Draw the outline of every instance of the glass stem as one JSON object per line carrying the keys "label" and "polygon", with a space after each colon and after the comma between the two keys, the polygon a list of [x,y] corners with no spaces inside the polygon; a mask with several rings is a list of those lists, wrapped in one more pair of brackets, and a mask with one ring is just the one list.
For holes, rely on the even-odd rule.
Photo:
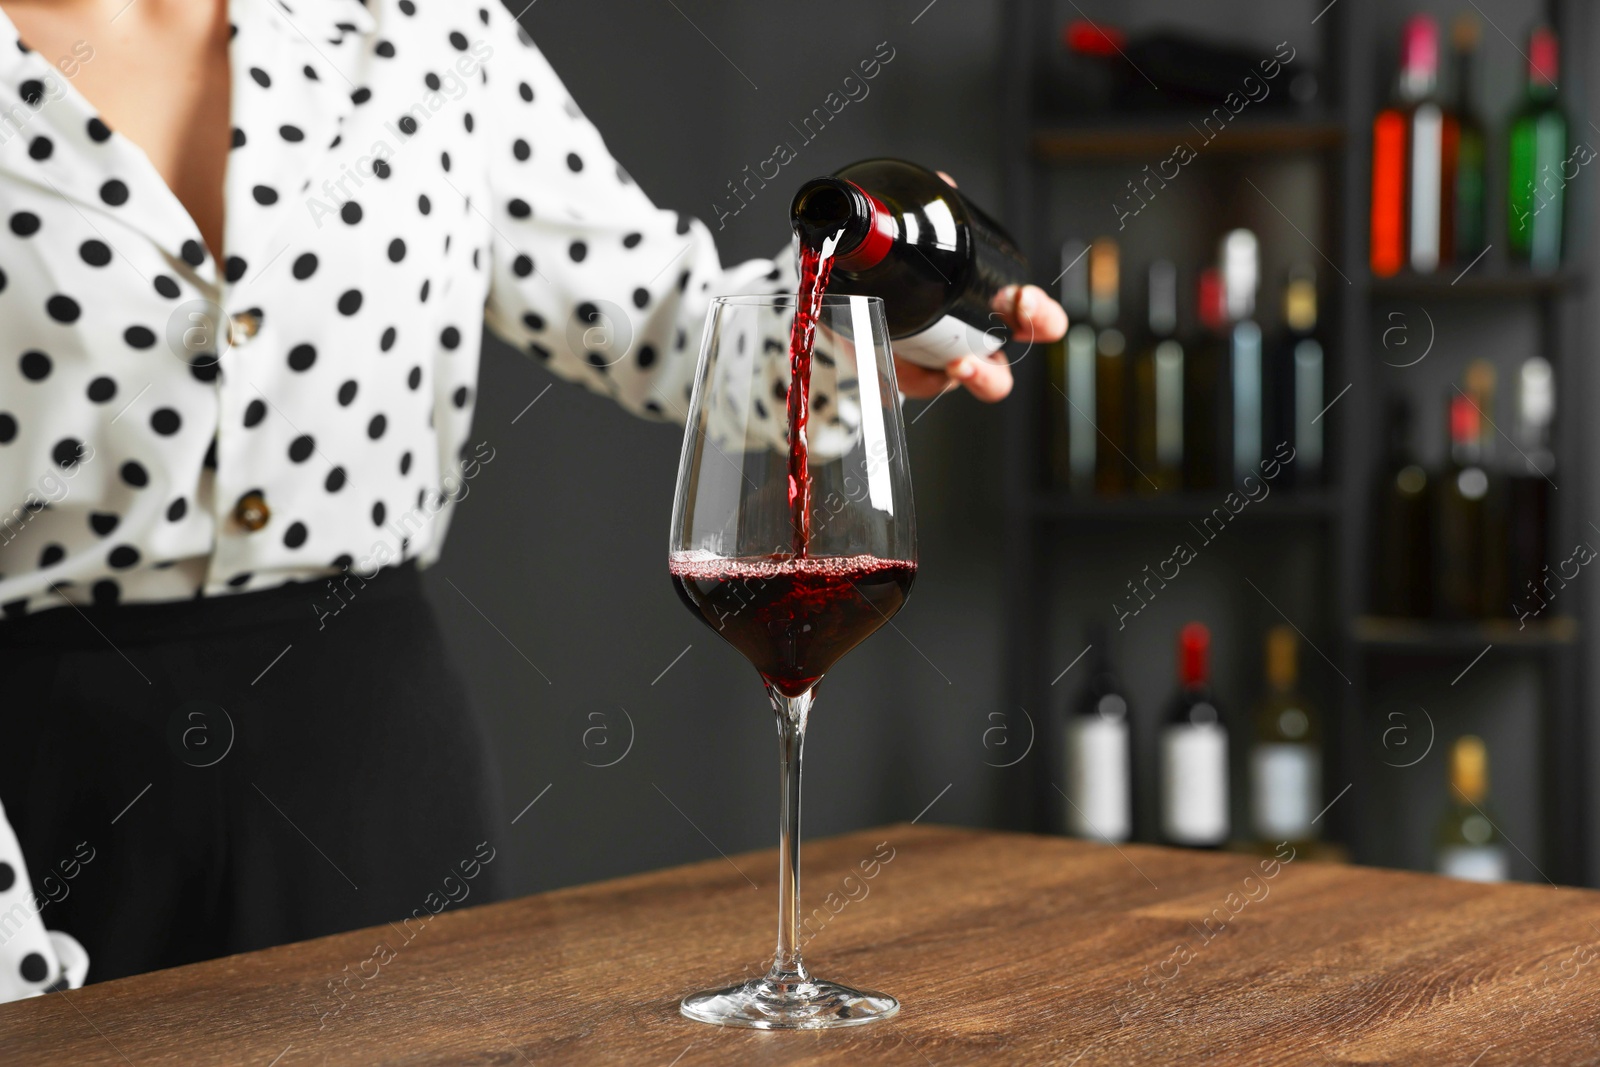
{"label": "glass stem", "polygon": [[805,729],[815,690],[793,698],[768,689],[775,712],[780,744],[780,829],[779,914],[778,937],[775,959],[767,977],[769,981],[788,984],[810,980],[801,957],[799,934],[801,761]]}

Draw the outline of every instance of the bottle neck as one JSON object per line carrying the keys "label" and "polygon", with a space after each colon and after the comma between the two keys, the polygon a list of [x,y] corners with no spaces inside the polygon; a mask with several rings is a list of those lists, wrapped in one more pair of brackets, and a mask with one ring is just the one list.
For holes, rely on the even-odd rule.
{"label": "bottle neck", "polygon": [[883,203],[854,183],[837,178],[825,177],[805,182],[797,192],[791,207],[791,225],[804,246],[821,249],[834,240],[835,268],[848,271],[862,271],[875,266],[885,258],[896,240],[895,224],[891,213]]}

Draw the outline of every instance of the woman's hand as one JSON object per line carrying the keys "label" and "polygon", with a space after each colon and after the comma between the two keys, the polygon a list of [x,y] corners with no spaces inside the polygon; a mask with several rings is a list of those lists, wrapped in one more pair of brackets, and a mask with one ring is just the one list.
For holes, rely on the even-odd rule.
{"label": "woman's hand", "polygon": [[[896,358],[896,374],[900,389],[908,398],[929,399],[960,384],[981,401],[996,402],[1008,395],[1013,386],[1013,376],[1002,351],[986,357],[965,356],[951,362],[941,372]],[[992,308],[1009,329],[1014,340],[1046,343],[1061,339],[1069,323],[1064,309],[1037,286],[1008,286],[996,294]]]}
{"label": "woman's hand", "polygon": [[[900,390],[908,397],[922,399],[932,398],[957,385],[962,385],[977,398],[986,402],[998,402],[1010,393],[1014,377],[1001,351],[986,357],[965,356],[951,362],[940,372],[896,358],[896,375]],[[996,293],[991,309],[1006,325],[1015,341],[1048,343],[1058,340],[1067,332],[1068,320],[1064,309],[1037,286],[1007,286]],[[957,183],[947,173],[939,171],[940,176],[954,188]]]}

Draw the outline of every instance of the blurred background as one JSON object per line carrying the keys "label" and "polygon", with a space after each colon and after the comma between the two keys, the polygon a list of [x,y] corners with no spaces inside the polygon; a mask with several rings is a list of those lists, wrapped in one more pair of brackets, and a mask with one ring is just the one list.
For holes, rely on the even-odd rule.
{"label": "blurred background", "polygon": [[[1212,692],[1230,736],[1234,846],[1257,836],[1255,747],[1300,744],[1320,768],[1315,832],[1335,858],[1431,870],[1449,843],[1494,849],[1511,878],[1596,884],[1590,620],[1600,579],[1576,546],[1600,543],[1588,415],[1598,387],[1588,366],[1596,312],[1587,287],[1596,182],[1592,18],[1581,0],[1414,3],[957,0],[791,5],[682,0],[657,5],[541,0],[521,19],[619,159],[654,201],[716,224],[728,183],[761,160],[886,42],[894,58],[717,237],[724,263],[783,250],[792,186],[866,156],[898,156],[945,170],[1005,223],[1031,256],[1036,281],[1072,302],[1078,344],[1015,350],[1018,390],[993,408],[959,395],[906,405],[922,558],[909,607],[828,676],[808,733],[805,835],[913,819],[1050,832],[1073,830],[1074,752],[1089,718],[1130,725],[1127,785],[1134,839],[1160,840],[1161,735],[1178,689],[1178,631],[1192,621],[1209,630]],[[774,844],[776,770],[772,717],[752,669],[679,604],[666,576],[666,538],[681,429],[638,421],[490,340],[474,433],[505,458],[483,469],[426,584],[495,741],[508,807],[503,847],[524,893]],[[1291,441],[1298,460],[1242,507],[1228,505],[1242,434],[1266,457]],[[1449,785],[1452,748],[1462,734],[1484,739],[1456,756],[1467,779],[1487,752],[1487,794],[1467,798],[1493,829],[1485,838]],[[1299,671],[1275,696],[1266,678],[1268,630],[1288,624]],[[1183,432],[1171,432],[1171,390],[1156,385],[1181,355]],[[1176,322],[1150,324],[1151,266],[1157,294],[1175,292]],[[1438,226],[1416,230],[1411,205],[1431,187]],[[1427,31],[1408,19],[1433,15],[1432,85]],[[1254,393],[1230,372],[1259,366]],[[1178,542],[1194,555],[1171,576]],[[1214,298],[1250,290],[1252,306]]]}

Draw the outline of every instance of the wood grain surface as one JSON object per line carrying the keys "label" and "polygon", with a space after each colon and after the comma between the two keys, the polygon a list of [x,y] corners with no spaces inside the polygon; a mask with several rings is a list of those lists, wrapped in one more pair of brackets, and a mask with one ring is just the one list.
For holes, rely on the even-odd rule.
{"label": "wood grain surface", "polygon": [[1538,885],[1482,886],[1411,873],[1132,846],[1118,849],[1056,838],[900,825],[807,844],[805,902],[815,910],[806,955],[814,974],[895,993],[904,1005],[898,1018],[864,1028],[822,1033],[764,1033],[707,1027],[679,1017],[681,994],[763,969],[774,938],[776,853],[760,852],[439,915],[425,924],[380,927],[122,980],[0,1007],[0,1062],[10,1064],[349,1064],[824,1064],[1260,1064],[1580,1064],[1600,1061],[1600,893]]}

